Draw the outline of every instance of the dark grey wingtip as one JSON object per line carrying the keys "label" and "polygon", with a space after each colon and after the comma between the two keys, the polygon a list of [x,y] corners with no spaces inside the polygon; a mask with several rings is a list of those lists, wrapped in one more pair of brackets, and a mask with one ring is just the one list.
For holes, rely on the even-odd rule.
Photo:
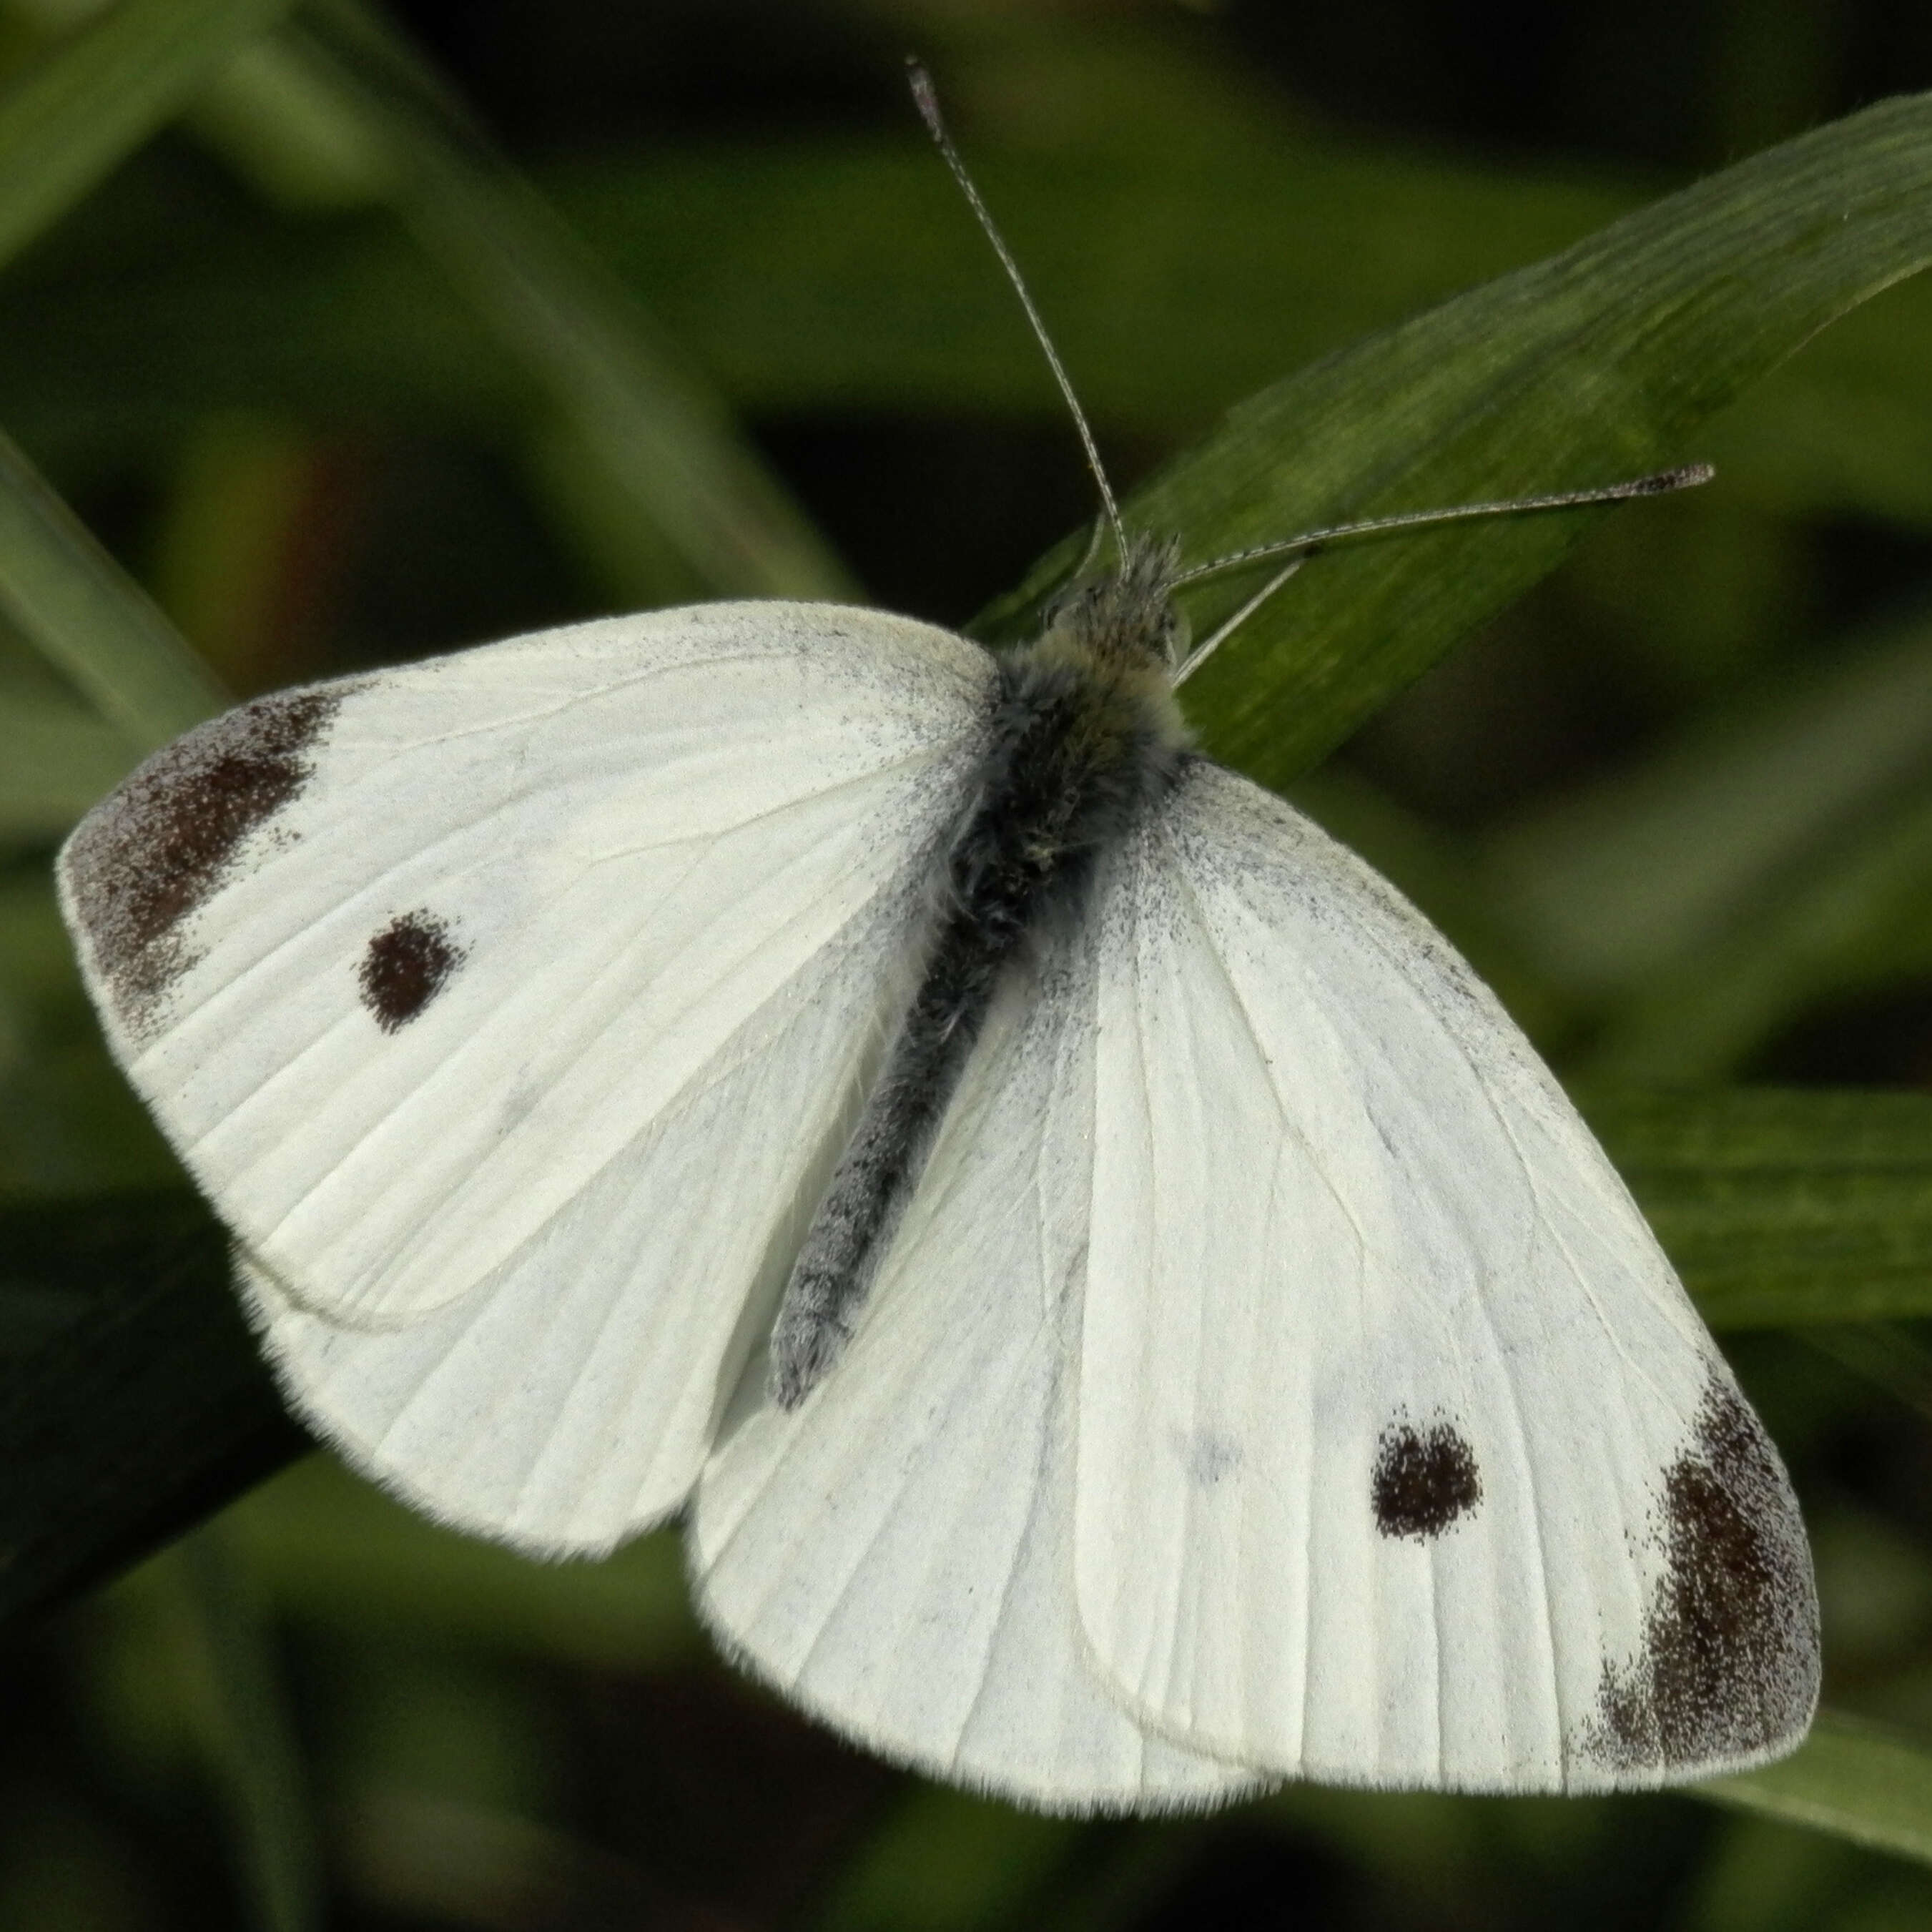
{"label": "dark grey wingtip", "polygon": [[247,842],[294,802],[314,774],[311,756],[352,686],[344,683],[287,692],[256,700],[196,729],[152,756],[82,820],[62,850],[59,867],[64,902],[70,921],[83,936],[98,986],[121,1024],[138,1040],[160,1028],[175,983],[196,959],[185,934],[190,918],[232,878]]}
{"label": "dark grey wingtip", "polygon": [[1646,1612],[1642,1642],[1632,1659],[1605,1661],[1596,1708],[1580,1739],[1584,1756],[1604,1769],[1661,1782],[1766,1760],[1796,1746],[1816,1708],[1820,1672],[1818,1606],[1804,1525],[1786,1472],[1760,1423],[1727,1377],[1714,1372],[1703,1395],[1689,1441],[1662,1474],[1651,1530],[1664,1565]]}

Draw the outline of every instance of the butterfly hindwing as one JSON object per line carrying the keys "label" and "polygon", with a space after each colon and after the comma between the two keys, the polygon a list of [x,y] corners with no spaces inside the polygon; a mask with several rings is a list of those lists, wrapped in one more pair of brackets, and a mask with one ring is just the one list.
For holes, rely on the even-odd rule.
{"label": "butterfly hindwing", "polygon": [[1816,1610],[1801,1523],[1781,1466],[1627,1193],[1552,1080],[1485,988],[1393,890],[1277,800],[1204,763],[1118,857],[1102,897],[1093,1237],[1078,1376],[1076,1577],[1082,1628],[1120,1696],[1150,1724],[1202,1748],[1284,1773],[1367,1784],[1543,1790],[1672,1781],[1764,1760],[1802,1736],[1816,1696]]}
{"label": "butterfly hindwing", "polygon": [[1144,1730],[1095,1676],[1078,1632],[1072,1593],[1071,1377],[1088,1231],[1094,1047],[1092,948],[1077,940],[1028,985],[1010,985],[994,1009],[848,1354],[795,1412],[772,1406],[756,1362],[699,1488],[690,1538],[701,1609],[729,1649],[801,1703],[875,1750],[940,1776],[1054,1810],[1155,1809],[1222,1801],[1257,1783],[1252,1774],[1188,1752]]}

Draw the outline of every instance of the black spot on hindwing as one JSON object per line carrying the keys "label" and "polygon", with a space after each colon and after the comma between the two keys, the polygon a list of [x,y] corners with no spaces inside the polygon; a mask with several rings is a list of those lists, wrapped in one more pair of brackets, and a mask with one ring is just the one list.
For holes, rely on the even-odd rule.
{"label": "black spot on hindwing", "polygon": [[1605,1664],[1595,1716],[1584,1732],[1584,1748],[1600,1762],[1622,1770],[1679,1766],[1753,1756],[1800,1734],[1816,1702],[1819,1667],[1816,1604],[1804,1532],[1784,1472],[1755,1416],[1733,1388],[1714,1376],[1702,1397],[1690,1443],[1664,1470],[1652,1527],[1664,1566],[1646,1612],[1640,1649],[1628,1664]]}
{"label": "black spot on hindwing", "polygon": [[392,1034],[417,1016],[442,989],[466,955],[455,940],[448,922],[424,909],[399,916],[370,938],[357,970],[362,1000],[384,1032]]}
{"label": "black spot on hindwing", "polygon": [[1378,1531],[1386,1538],[1411,1538],[1426,1541],[1439,1536],[1480,1504],[1483,1491],[1474,1449],[1454,1426],[1439,1421],[1420,1430],[1406,1422],[1396,1422],[1381,1433],[1371,1476],[1371,1502]]}
{"label": "black spot on hindwing", "polygon": [[61,865],[74,915],[85,933],[117,1015],[136,1037],[152,1035],[163,1023],[168,992],[197,958],[184,938],[184,923],[232,878],[244,841],[290,806],[313,774],[308,754],[334,717],[347,691],[340,686],[261,698],[196,729],[150,758],[81,823],[66,848]]}

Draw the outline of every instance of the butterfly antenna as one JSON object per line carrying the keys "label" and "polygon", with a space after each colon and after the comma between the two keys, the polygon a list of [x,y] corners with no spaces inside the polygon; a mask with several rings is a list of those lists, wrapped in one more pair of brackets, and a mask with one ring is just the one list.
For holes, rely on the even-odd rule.
{"label": "butterfly antenna", "polygon": [[1238,551],[1181,572],[1170,580],[1177,587],[1232,569],[1278,557],[1309,554],[1342,542],[1484,518],[1523,514],[1599,505],[1666,494],[1709,482],[1715,473],[1711,464],[1696,463],[1612,484],[1582,490],[1484,502],[1403,513],[1324,526],[1296,536]]}
{"label": "butterfly antenna", "polygon": [[1047,361],[1074,422],[1121,558],[1127,554],[1124,528],[1090,426],[1059,356],[1018,268],[951,139],[943,119],[930,74],[917,59],[908,59],[908,82],[916,104],[928,131],[1010,280]]}
{"label": "butterfly antenna", "polygon": [[1191,676],[1219,646],[1280,590],[1308,560],[1307,553],[1294,556],[1271,576],[1268,581],[1246,601],[1182,661],[1173,674],[1172,682],[1176,687]]}

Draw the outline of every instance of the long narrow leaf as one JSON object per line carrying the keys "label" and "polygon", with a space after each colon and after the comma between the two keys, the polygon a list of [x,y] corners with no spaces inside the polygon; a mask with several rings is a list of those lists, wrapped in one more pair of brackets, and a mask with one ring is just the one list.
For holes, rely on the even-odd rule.
{"label": "long narrow leaf", "polygon": [[262,1932],[312,1932],[322,1923],[320,1858],[296,1740],[259,1586],[221,1526],[211,1523],[182,1539],[170,1553],[190,1682],[196,1692],[203,1750],[225,1810],[242,1887]]}
{"label": "long narrow leaf", "polygon": [[219,685],[155,605],[109,556],[8,440],[0,435],[0,604],[19,628],[129,741],[129,763],[222,708],[227,700]]}
{"label": "long narrow leaf", "polygon": [[1592,995],[1618,995],[1688,959],[1702,963],[1711,946],[1788,895],[1798,870],[1822,854],[1835,868],[1847,835],[1855,838],[1888,800],[1910,797],[1932,768],[1932,617],[1922,614],[1873,639],[1827,645],[1815,662],[1776,665],[1629,767],[1565,796],[1491,838],[1485,866],[1495,905],[1546,974]]}
{"label": "long narrow leaf", "polygon": [[1913,794],[1892,802],[1838,844],[1808,855],[1713,944],[1658,974],[1626,1004],[1592,1050],[1586,1070],[1599,1079],[1713,1081],[1734,1076],[1753,1053],[1811,1003],[1904,976],[1932,964],[1932,796]]}
{"label": "long narrow leaf", "polygon": [[0,1213],[0,1616],[20,1615],[116,1572],[306,1448],[306,1439],[284,1416],[227,1285],[227,1241],[200,1202],[184,1194],[10,1208]]}
{"label": "long narrow leaf", "polygon": [[58,838],[126,773],[134,753],[129,740],[76,705],[32,700],[11,693],[0,700],[0,844],[34,842]]}
{"label": "long narrow leaf", "polygon": [[1718,1328],[1830,1322],[1932,1314],[1932,1097],[1918,1094],[1745,1088],[1702,1091],[1638,1090],[1586,1092],[1586,1111],[1710,1323]]}
{"label": "long narrow leaf", "polygon": [[1807,1742],[1791,1757],[1763,1769],[1696,1786],[1698,1795],[1714,1802],[1828,1831],[1867,1846],[1932,1863],[1932,1748],[1906,1736],[1828,1710],[1821,1713]]}
{"label": "long narrow leaf", "polygon": [[60,216],[124,158],[170,121],[231,58],[286,12],[290,0],[123,0],[54,46],[0,97],[0,262],[7,260]]}
{"label": "long narrow leaf", "polygon": [[[442,102],[416,62],[370,18],[340,6],[284,31],[268,51],[282,76],[374,162],[381,195],[466,297],[549,406],[552,446],[543,454],[554,486],[571,501],[578,525],[612,559],[617,576],[639,577],[638,560],[666,544],[684,562],[687,589],[728,593],[827,597],[853,594],[852,581],[775,478],[735,434],[723,406],[630,296],[584,250],[538,194],[482,145]],[[260,62],[234,79],[241,86],[260,74]]]}
{"label": "long narrow leaf", "polygon": [[[1225,429],[1136,496],[1129,515],[1140,527],[1181,534],[1188,560],[1364,515],[1588,484],[1647,471],[1687,454],[1698,426],[1836,316],[1932,259],[1932,96],[1892,100],[1756,158],[1618,223],[1558,257],[1483,287],[1280,384],[1233,412]],[[1305,569],[1188,687],[1189,708],[1216,754],[1271,783],[1285,783],[1336,743],[1455,641],[1552,568],[1598,512],[1471,524],[1324,556]],[[1201,605],[1204,621],[1254,586],[1246,578]],[[1044,590],[1072,561],[1069,546],[1043,566],[1035,587]]]}

